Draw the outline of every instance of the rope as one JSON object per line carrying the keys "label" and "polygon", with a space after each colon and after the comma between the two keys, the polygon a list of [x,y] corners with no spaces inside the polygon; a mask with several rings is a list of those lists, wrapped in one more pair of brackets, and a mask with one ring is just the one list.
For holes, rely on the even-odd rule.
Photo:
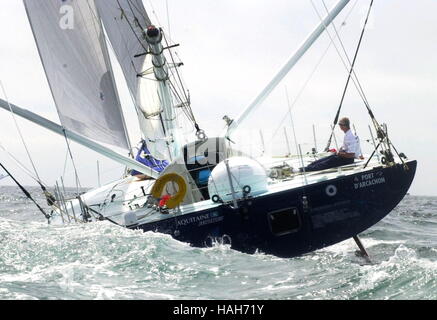
{"label": "rope", "polygon": [[[360,38],[358,43],[350,70],[346,84],[343,93],[338,110],[337,111],[333,124],[335,129],[335,125],[336,126],[345,97],[352,75],[356,61],[362,41],[366,28],[371,11],[373,4],[373,0],[371,0],[371,1],[366,18],[363,28],[361,32]],[[330,145],[331,143],[334,130],[332,130],[326,147],[325,150],[329,150]],[[369,106],[365,105],[369,108],[370,110]]]}

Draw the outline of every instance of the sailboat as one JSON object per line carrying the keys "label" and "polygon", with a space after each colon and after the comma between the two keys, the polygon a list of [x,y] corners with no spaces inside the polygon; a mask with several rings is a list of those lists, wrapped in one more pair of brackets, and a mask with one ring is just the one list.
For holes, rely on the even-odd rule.
{"label": "sailboat", "polygon": [[[183,85],[179,69],[182,64],[172,53],[176,46],[169,41],[163,29],[153,24],[141,0],[23,0],[62,125],[1,99],[0,107],[65,137],[67,142],[74,141],[126,166],[126,174],[120,180],[67,199],[58,185],[53,194],[40,183],[52,211],[46,216],[50,224],[87,223],[104,220],[129,229],[164,233],[197,247],[205,247],[220,243],[229,244],[232,249],[251,254],[257,252],[283,257],[295,257],[357,236],[388,215],[405,196],[414,178],[417,163],[396,150],[388,136],[387,130],[372,117],[372,122],[376,130],[375,149],[369,158],[348,165],[315,172],[294,173],[286,168],[307,164],[314,156],[299,155],[278,160],[270,165],[252,157],[234,146],[233,135],[240,125],[265,99],[346,6],[350,0],[340,0],[327,14],[268,84],[234,120],[224,116],[227,125],[221,137],[211,137],[199,126],[191,109],[190,97]],[[108,46],[112,47],[132,97],[142,134],[138,139],[139,146],[136,152],[130,141],[116,87]],[[125,154],[117,153],[111,146],[125,149]]]}

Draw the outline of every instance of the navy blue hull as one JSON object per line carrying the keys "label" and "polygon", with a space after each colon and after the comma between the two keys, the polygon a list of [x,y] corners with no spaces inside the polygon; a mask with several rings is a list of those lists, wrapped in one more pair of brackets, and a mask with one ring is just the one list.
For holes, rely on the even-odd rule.
{"label": "navy blue hull", "polygon": [[135,228],[146,231],[156,231],[172,235],[176,239],[200,247],[211,246],[214,241],[230,243],[232,248],[247,253],[253,253],[257,251],[282,257],[293,257],[331,245],[353,237],[374,225],[390,213],[406,194],[414,178],[417,161],[407,162],[408,171],[401,165],[385,168],[376,168],[370,171],[336,178],[301,187],[240,201],[238,210],[228,205],[224,205],[215,208],[174,217],[170,215],[167,219],[141,225]]}

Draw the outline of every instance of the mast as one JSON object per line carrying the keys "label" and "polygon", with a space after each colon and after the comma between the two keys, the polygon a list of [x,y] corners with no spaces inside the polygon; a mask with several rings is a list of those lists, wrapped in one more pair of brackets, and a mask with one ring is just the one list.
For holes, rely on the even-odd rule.
{"label": "mast", "polygon": [[163,131],[165,136],[169,141],[167,141],[167,146],[170,158],[170,161],[174,157],[179,155],[180,144],[176,142],[174,134],[175,127],[173,119],[175,119],[175,113],[173,109],[173,102],[171,98],[170,89],[168,83],[169,78],[167,61],[163,53],[164,49],[162,43],[163,35],[161,30],[152,25],[147,28],[145,32],[145,38],[149,46],[149,52],[152,56],[152,62],[154,75],[159,84],[159,93],[162,103],[163,108],[160,118]]}
{"label": "mast", "polygon": [[351,0],[340,0],[321,22],[306,39],[300,47],[288,60],[281,68],[273,78],[267,85],[253,100],[244,110],[229,126],[223,134],[225,136],[229,139],[231,135],[237,128],[251,113],[257,109],[260,105],[276,87],[280,82],[296,64],[300,59],[313,44],[323,32],[349,2]]}
{"label": "mast", "polygon": [[141,0],[95,0],[96,7],[105,28],[107,37],[111,43],[113,49],[124,75],[136,109],[141,130],[146,139],[148,148],[153,157],[160,160],[172,160],[180,154],[182,142],[180,138],[177,112],[174,105],[179,102],[183,105],[182,97],[173,82],[174,77],[172,68],[176,68],[180,65],[168,63],[164,53],[171,48],[166,42],[164,33],[161,29],[153,25]]}

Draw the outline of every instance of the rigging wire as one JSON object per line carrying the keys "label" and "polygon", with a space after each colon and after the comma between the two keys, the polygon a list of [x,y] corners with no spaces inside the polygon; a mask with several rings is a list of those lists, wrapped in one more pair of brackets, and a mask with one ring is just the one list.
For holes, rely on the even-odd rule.
{"label": "rigging wire", "polygon": [[[120,42],[121,40],[123,44],[125,49],[126,49],[126,52],[129,52],[129,48],[126,40],[122,35],[120,32]],[[112,43],[111,43],[105,33],[105,38],[107,43],[112,50],[112,52],[116,55],[114,47],[113,48]],[[140,71],[135,69],[135,65],[132,59],[130,59],[131,65],[133,68],[136,74],[139,74],[140,72]],[[126,19],[127,22],[130,23],[124,13],[124,9],[119,5],[119,8],[122,13],[122,14]],[[95,19],[99,19],[101,18],[97,16],[94,11],[92,11]],[[140,40],[137,40],[140,42],[140,46],[142,44]],[[142,46],[143,48],[144,50],[144,46]]]}
{"label": "rigging wire", "polygon": [[271,140],[276,136],[280,129],[295,106],[308,85],[321,63],[325,57],[330,48],[331,44],[330,44],[321,57],[305,82],[301,88],[293,102],[289,107],[286,113],[273,135]]}
{"label": "rigging wire", "polygon": [[[176,63],[171,50],[169,50],[170,54],[170,57],[176,71],[176,76],[174,76],[174,72],[173,72],[172,68],[169,67],[170,72],[172,73],[173,77],[178,79],[180,81],[177,81],[177,85],[179,89],[183,94],[185,98],[185,101],[189,102],[189,97],[188,97],[185,89],[184,88],[183,82],[181,78],[177,68],[178,64]],[[166,47],[169,48],[169,42],[167,39],[166,33],[164,33],[161,28],[162,35],[163,33],[163,38],[165,42]],[[150,5],[152,9],[152,11],[159,24],[160,24],[154,8],[151,2],[150,1]],[[168,35],[171,40],[170,27],[170,22],[168,22],[169,30]],[[178,94],[179,96],[180,101],[183,105],[184,101],[180,98],[180,94]],[[167,4],[167,14],[169,17],[168,12],[168,1]]]}
{"label": "rigging wire", "polygon": [[[142,9],[138,7],[138,5],[131,0],[128,0],[129,4],[130,2],[131,9],[132,7],[136,9],[136,10],[141,16],[145,21],[150,22],[150,20],[148,16],[143,14],[141,10]],[[139,0],[140,2],[142,1],[140,0]],[[133,10],[132,11],[133,13]]]}
{"label": "rigging wire", "polygon": [[0,143],[0,149],[1,149],[16,163],[18,167],[23,170],[23,172],[36,182],[39,183],[43,183],[44,185],[48,185],[43,182],[38,180],[38,178],[33,174],[32,174],[30,170],[26,168],[24,164],[17,159],[16,157],[6,150],[4,146]]}
{"label": "rigging wire", "polygon": [[[346,84],[343,93],[340,103],[340,104],[333,122],[334,126],[336,125],[340,114],[341,108],[342,108],[346,93],[349,86],[349,83],[352,77],[352,75],[356,61],[361,45],[366,28],[371,11],[373,4],[373,0],[371,0],[366,19],[363,27],[361,33],[357,47],[355,53],[350,70]],[[333,130],[332,130],[326,147],[325,150],[328,150],[330,146],[332,139],[333,134]],[[370,110],[370,108],[366,103],[366,107]]]}
{"label": "rigging wire", "polygon": [[[371,109],[362,87],[354,70],[354,67],[363,37],[370,15],[374,0],[371,0],[365,21],[360,37],[359,41],[352,64],[351,64],[347,82],[344,90],[341,102],[334,121],[334,125],[331,130],[331,135],[328,141],[327,146],[325,150],[329,149],[334,132],[335,125],[338,120],[339,115],[344,99],[346,92],[348,88],[349,80],[352,79],[355,85],[363,100],[365,106],[368,112],[377,133],[377,135],[380,140],[380,144],[383,144],[385,150],[382,153],[389,159],[393,158],[390,148],[392,147],[399,158],[405,167],[408,168],[403,159],[389,138],[385,130],[381,126],[376,119]],[[343,44],[339,38],[341,44],[349,63],[350,61]],[[379,146],[378,145],[370,158],[372,158],[374,154]],[[325,8],[327,11],[327,8],[323,0],[322,0]],[[337,31],[334,24],[335,31],[337,35]],[[357,83],[355,83],[354,78],[355,76]]]}
{"label": "rigging wire", "polygon": [[[292,128],[294,139],[295,146],[296,150],[296,154],[299,154],[298,145],[299,145],[297,140],[294,123],[292,114],[291,109],[290,101],[287,87],[285,85],[285,89],[286,97],[289,108],[290,121],[291,121]],[[291,151],[290,154],[291,156]]]}
{"label": "rigging wire", "polygon": [[75,174],[76,184],[77,192],[78,196],[80,194],[79,189],[79,188],[82,189],[79,178],[77,170],[73,156],[70,146],[70,144],[67,137],[65,129],[63,128],[64,137],[67,145],[69,156],[70,154],[70,159],[71,159]]}
{"label": "rigging wire", "polygon": [[21,139],[23,145],[26,151],[28,157],[30,161],[38,181],[41,181],[37,170],[26,143],[23,135],[19,126],[12,108],[9,102],[9,100],[2,82],[0,80],[0,85],[2,89],[5,99],[7,102],[15,124],[17,130]]}
{"label": "rigging wire", "polygon": [[[171,50],[169,50],[171,59],[176,71],[176,75],[175,77],[172,68],[168,68],[173,77],[180,81],[176,81],[176,85],[168,78],[167,80],[170,85],[170,91],[173,92],[174,97],[179,100],[183,111],[187,118],[193,123],[197,131],[201,130],[197,124],[195,117],[189,104],[189,99],[184,88],[183,83],[177,68],[177,65],[173,56]],[[135,8],[143,17],[146,21],[150,23],[149,19],[146,19],[139,9],[135,5],[132,1],[128,0],[129,8],[134,20],[136,25],[142,30],[142,33],[144,33],[144,29],[139,21],[133,8]],[[131,23],[127,17],[124,10],[121,5],[119,0],[117,0],[118,6],[124,16],[125,16],[131,30],[134,33],[137,40],[142,47],[146,53],[149,52],[148,48],[144,44],[139,37]],[[165,43],[168,48],[168,42],[165,34],[161,30]],[[180,91],[184,95],[185,101],[182,99]],[[152,12],[154,12],[153,6],[154,5],[150,4],[152,8]],[[139,111],[136,105],[137,115]]]}
{"label": "rigging wire", "polygon": [[67,164],[68,159],[69,151],[67,150],[64,162],[64,165],[62,177],[65,177],[66,172]]}
{"label": "rigging wire", "polygon": [[[317,62],[314,68],[311,72],[309,76],[306,80],[302,86],[293,102],[289,108],[280,122],[276,130],[273,134],[270,140],[271,142],[277,134],[289,115],[289,114],[295,106],[299,100],[309,83],[312,78],[321,64],[327,54],[329,50],[333,44],[333,40],[331,40],[331,41]],[[352,13],[358,2],[358,0],[356,0],[354,4],[349,11],[345,17],[341,26],[342,27],[346,26],[346,22]]]}
{"label": "rigging wire", "polygon": [[[185,91],[183,85],[181,81],[174,81],[176,82],[175,91],[178,92],[178,96],[180,103],[183,103],[184,102],[182,98],[181,99],[181,95],[179,92],[182,92],[184,95],[186,99],[185,102],[188,99],[185,93]],[[171,78],[173,78],[177,80],[177,78],[175,75],[175,71],[174,73],[173,68],[177,70],[177,69],[180,65],[180,63],[176,64],[176,63],[171,55],[171,58],[173,67],[170,67],[170,64],[168,68],[169,73],[170,71],[171,77],[169,76],[167,80],[171,82]],[[168,45],[166,39],[165,39],[166,43],[167,47]],[[165,38],[165,34],[163,32],[164,38]]]}
{"label": "rigging wire", "polygon": [[[123,16],[125,17],[128,24],[131,30],[134,34],[137,40],[144,50],[146,52],[148,52],[148,49],[143,43],[138,36],[138,35],[135,31],[135,30],[125,13],[125,11],[122,7],[119,0],[117,0],[117,2],[121,11]],[[136,17],[131,8],[131,12],[134,18],[134,20],[137,24],[140,29],[143,30],[139,21]]]}
{"label": "rigging wire", "polygon": [[26,196],[28,198],[35,204],[40,211],[45,217],[49,222],[50,218],[50,215],[45,212],[39,204],[35,201],[31,195],[15,178],[3,165],[4,164],[0,163],[0,167],[4,168],[3,169],[9,176],[17,185],[22,191]]}
{"label": "rigging wire", "polygon": [[[333,43],[335,49],[343,65],[348,73],[349,74],[351,67],[352,63],[341,39],[334,22],[332,24],[336,34],[336,37],[340,43],[348,63],[346,63],[335,42],[327,26],[324,26],[327,33],[329,37]],[[353,76],[351,78],[357,91],[364,103],[364,104],[368,104],[366,96],[356,73],[354,69],[352,69]],[[312,5],[320,20],[323,21],[322,17],[318,11],[312,0],[311,1]],[[325,5],[325,9],[329,12],[326,5]],[[326,2],[323,1],[323,5]]]}
{"label": "rigging wire", "polygon": [[[200,129],[195,118],[194,113],[193,113],[189,102],[189,98],[183,84],[183,82],[177,67],[178,65],[175,60],[172,51],[169,49],[169,52],[171,61],[174,66],[174,70],[169,66],[168,70],[172,76],[172,77],[176,79],[176,86],[170,79],[170,77],[167,78],[167,80],[170,84],[170,88],[173,93],[174,97],[179,100],[180,104],[182,105],[182,109],[189,121],[193,122],[194,126],[198,132]],[[168,48],[170,47],[167,38],[166,34],[161,30],[166,47]],[[186,100],[182,99],[181,95],[183,95]]]}
{"label": "rigging wire", "polygon": [[[176,88],[173,82],[174,81],[168,80],[171,86],[171,89],[175,97],[178,100],[182,110],[185,115],[189,121],[196,125],[196,120],[193,112],[192,111],[190,104],[189,97],[185,101],[181,98],[180,93],[176,90],[179,89],[183,91],[185,90],[180,88],[179,82],[176,82],[179,88]],[[172,72],[172,76],[174,77],[174,75]]]}
{"label": "rigging wire", "polygon": [[[175,67],[175,72],[177,76],[178,82],[177,82],[181,87],[180,91],[181,90],[184,96],[186,103],[186,105],[182,100],[181,102],[185,107],[182,108],[187,110],[187,111],[190,115],[189,119],[193,122],[196,127],[197,130],[199,130],[198,128],[196,119],[193,112],[190,103],[189,99],[190,100],[184,87],[183,82],[177,67]],[[171,50],[169,50],[171,60],[174,65],[176,65],[174,57]],[[164,40],[168,48],[169,44],[165,35],[164,33]],[[173,71],[172,69],[171,72]]]}
{"label": "rigging wire", "polygon": [[[355,55],[352,64],[351,62],[342,41],[339,36],[339,40],[350,66],[348,81],[346,84],[345,90],[346,92],[348,85],[349,81],[351,78],[357,90],[360,95],[369,114],[378,136],[385,149],[382,153],[389,159],[393,158],[390,148],[392,146],[394,150],[403,164],[406,165],[403,159],[400,155],[396,148],[391,141],[385,131],[378,122],[375,117],[359,80],[356,74],[354,69],[354,65],[356,60],[356,56],[359,50],[360,45],[366,26],[368,22],[373,3],[373,0],[370,3],[369,9],[366,18]],[[326,149],[329,149],[332,139],[334,133],[335,125],[338,119],[338,115],[341,108],[342,103],[341,103],[333,126],[331,126],[331,135],[328,142]],[[347,69],[347,67],[339,52],[337,46],[336,48],[337,52],[342,60],[343,63]],[[334,29],[337,35],[338,33],[334,23],[333,25]],[[322,0],[326,11],[327,9],[325,2]],[[325,25],[325,28],[329,36],[331,36]],[[342,102],[343,102],[345,92],[343,93]],[[317,10],[313,3],[313,6],[318,13]],[[371,157],[373,157],[374,152]],[[334,137],[335,140],[335,134]]]}
{"label": "rigging wire", "polygon": [[168,0],[166,0],[166,6],[167,18],[168,30],[168,34],[171,39],[171,31],[170,20],[169,9]]}
{"label": "rigging wire", "polygon": [[149,0],[149,4],[152,9],[152,12],[154,16],[156,21],[157,21],[159,25],[163,25],[160,22],[158,15],[157,15],[153,5],[152,3],[153,2]]}
{"label": "rigging wire", "polygon": [[[133,10],[130,2],[128,0],[128,4],[132,15],[136,24],[142,31],[143,34],[145,30],[140,23]],[[144,49],[147,54],[149,51],[144,45],[139,38],[135,32],[130,22],[129,23],[129,19],[127,19],[128,23],[131,28],[132,32],[134,32],[135,36],[136,37],[140,44]],[[159,118],[161,122],[162,129],[165,135],[167,135],[166,131],[167,131],[164,125],[163,121],[162,114],[159,114]],[[117,1],[121,9],[121,6],[118,0]],[[170,149],[169,150],[169,155],[171,154]],[[169,144],[168,147],[169,148]]]}
{"label": "rigging wire", "polygon": [[196,123],[193,113],[189,110],[187,104],[185,103],[184,102],[177,91],[172,81],[168,80],[168,81],[170,84],[170,88],[173,93],[178,100],[179,100],[182,105],[181,109],[182,109],[187,118],[194,123]]}
{"label": "rigging wire", "polygon": [[[352,80],[354,81],[354,85],[357,86],[358,84],[358,88],[357,89],[359,93],[361,90],[363,101],[369,105],[370,105],[368,101],[364,91],[359,80],[355,70],[353,70],[353,73],[354,77]],[[339,34],[336,26],[335,23],[332,23],[333,28],[339,41],[345,55],[349,63],[349,66],[351,66],[351,62],[344,45]],[[322,2],[325,8],[326,12],[329,12],[324,0],[322,0]],[[330,35],[329,32],[328,30],[328,35]],[[355,77],[355,81],[354,80]],[[359,87],[359,91],[358,89]]]}
{"label": "rigging wire", "polygon": [[[135,24],[142,30],[146,29],[141,25],[139,20],[135,14],[133,8],[133,6],[132,1],[128,0],[127,3],[132,14],[133,15]],[[149,21],[146,21],[146,25],[148,22]]]}

